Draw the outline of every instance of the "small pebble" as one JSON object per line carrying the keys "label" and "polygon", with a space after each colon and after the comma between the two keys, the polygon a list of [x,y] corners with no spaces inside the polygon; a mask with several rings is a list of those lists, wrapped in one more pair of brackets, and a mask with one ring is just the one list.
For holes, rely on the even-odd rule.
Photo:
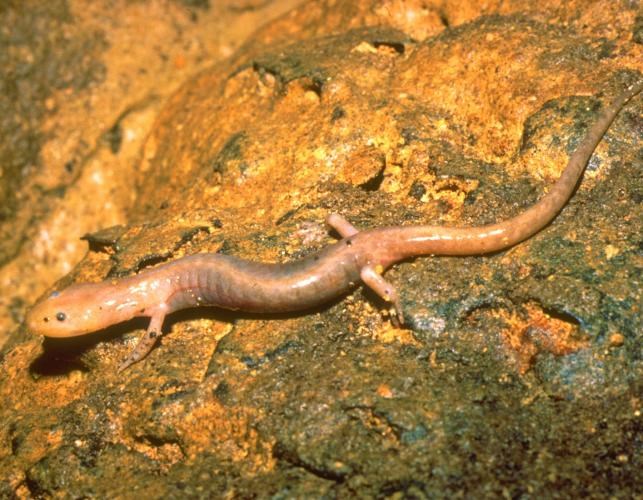
{"label": "small pebble", "polygon": [[610,335],[609,340],[610,346],[615,347],[619,347],[623,345],[624,343],[624,337],[622,334],[618,333],[614,333]]}

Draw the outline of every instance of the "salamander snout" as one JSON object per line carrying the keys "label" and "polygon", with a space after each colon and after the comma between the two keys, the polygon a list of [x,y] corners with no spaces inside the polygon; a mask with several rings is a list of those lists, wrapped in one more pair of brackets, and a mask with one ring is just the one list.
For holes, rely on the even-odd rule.
{"label": "salamander snout", "polygon": [[[50,336],[68,336],[68,333],[64,333],[61,329],[67,319],[68,314],[62,310],[57,311],[51,308],[49,304],[42,302],[34,307],[27,315],[26,319],[26,323],[29,330],[35,333]],[[56,331],[60,331],[60,335],[55,335]],[[55,324],[60,323],[59,327]]]}
{"label": "salamander snout", "polygon": [[72,322],[69,318],[73,318],[65,304],[57,300],[58,293],[54,292],[50,297],[39,302],[28,312],[26,319],[27,326],[30,331],[41,335],[57,337],[64,337],[74,335]]}
{"label": "salamander snout", "polygon": [[62,292],[55,292],[35,305],[27,314],[26,323],[29,330],[34,333],[50,337],[67,337],[85,334],[101,328],[100,310],[96,306],[92,298],[94,285],[90,284],[73,285]]}

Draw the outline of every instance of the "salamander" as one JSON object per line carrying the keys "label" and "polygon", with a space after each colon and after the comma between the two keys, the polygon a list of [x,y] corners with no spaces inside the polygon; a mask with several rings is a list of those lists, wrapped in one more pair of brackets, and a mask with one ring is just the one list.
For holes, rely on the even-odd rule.
{"label": "salamander", "polygon": [[342,237],[339,241],[301,260],[284,263],[259,263],[221,254],[199,254],[188,256],[151,268],[132,276],[96,283],[81,283],[53,293],[35,305],[27,315],[26,324],[32,332],[49,337],[68,337],[86,334],[139,316],[150,317],[149,326],[135,347],[119,367],[119,371],[141,360],[151,351],[161,334],[165,317],[173,311],[204,305],[249,312],[266,313],[301,311],[323,304],[351,290],[361,282],[390,304],[392,320],[399,325],[405,322],[397,289],[382,276],[383,271],[395,263],[408,258],[425,255],[479,255],[506,249],[530,237],[547,225],[561,210],[571,196],[595,148],[616,116],[628,101],[643,90],[643,79],[633,84],[600,111],[599,115],[571,156],[560,177],[543,197],[527,210],[502,222],[476,227],[398,226],[359,231],[339,214],[328,215],[327,222]]}

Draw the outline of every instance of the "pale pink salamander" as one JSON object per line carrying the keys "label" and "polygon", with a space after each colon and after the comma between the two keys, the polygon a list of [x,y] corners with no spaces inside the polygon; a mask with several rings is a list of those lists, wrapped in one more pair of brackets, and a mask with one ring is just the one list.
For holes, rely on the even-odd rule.
{"label": "pale pink salamander", "polygon": [[150,352],[160,335],[166,315],[180,309],[204,305],[244,311],[266,313],[304,310],[327,302],[352,289],[360,280],[386,301],[390,302],[394,311],[392,318],[396,323],[404,323],[403,313],[396,289],[382,277],[382,271],[401,260],[420,255],[466,255],[483,254],[508,248],[532,236],[553,219],[569,199],[592,153],[617,114],[629,100],[643,90],[643,80],[632,85],[605,108],[571,157],[560,177],[547,194],[525,212],[503,222],[479,227],[455,228],[427,226],[387,227],[360,232],[341,216],[333,213],[326,221],[344,238],[313,255],[298,261],[283,263],[259,263],[219,254],[200,254],[184,257],[126,278],[98,283],[72,285],[60,292],[55,292],[34,306],[27,316],[27,327],[34,332],[49,337],[69,337],[89,333],[138,316],[151,317],[149,327],[135,348],[120,366],[119,371],[142,359]]}

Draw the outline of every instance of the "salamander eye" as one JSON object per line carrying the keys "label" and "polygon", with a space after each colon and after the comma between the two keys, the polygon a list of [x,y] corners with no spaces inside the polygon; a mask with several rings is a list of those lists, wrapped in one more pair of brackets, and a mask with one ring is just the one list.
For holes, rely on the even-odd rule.
{"label": "salamander eye", "polygon": [[65,313],[61,312],[58,312],[56,315],[56,319],[61,322],[64,321],[65,321],[66,317]]}

